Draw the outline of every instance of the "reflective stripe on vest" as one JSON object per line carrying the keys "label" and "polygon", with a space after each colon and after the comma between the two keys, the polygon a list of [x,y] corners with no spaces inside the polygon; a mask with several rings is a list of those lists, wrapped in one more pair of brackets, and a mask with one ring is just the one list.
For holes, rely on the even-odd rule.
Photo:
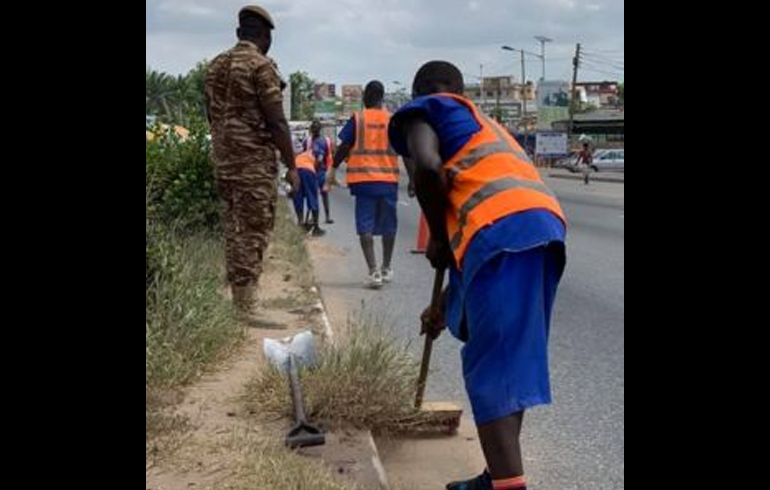
{"label": "reflective stripe on vest", "polygon": [[547,188],[526,154],[511,136],[499,125],[478,112],[477,108],[469,100],[450,94],[439,94],[456,100],[469,108],[482,128],[444,167],[450,181],[449,199],[451,208],[447,218],[451,246],[460,267],[468,247],[476,233],[506,216],[534,209],[544,209],[552,212],[566,223],[566,219],[554,193]]}
{"label": "reflective stripe on vest", "polygon": [[382,110],[367,110],[355,115],[356,125],[356,141],[350,152],[348,163],[348,184],[372,182],[398,183],[400,172],[398,156],[389,143],[388,136],[388,127],[390,120],[390,114]]}

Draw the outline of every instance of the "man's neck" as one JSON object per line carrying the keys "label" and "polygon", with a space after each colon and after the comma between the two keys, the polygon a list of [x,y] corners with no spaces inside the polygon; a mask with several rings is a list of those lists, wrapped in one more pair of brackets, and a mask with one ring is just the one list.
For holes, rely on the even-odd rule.
{"label": "man's neck", "polygon": [[238,41],[240,42],[247,43],[251,45],[252,45],[258,49],[260,53],[264,54],[263,50],[260,48],[258,43],[256,40],[249,38],[242,38]]}

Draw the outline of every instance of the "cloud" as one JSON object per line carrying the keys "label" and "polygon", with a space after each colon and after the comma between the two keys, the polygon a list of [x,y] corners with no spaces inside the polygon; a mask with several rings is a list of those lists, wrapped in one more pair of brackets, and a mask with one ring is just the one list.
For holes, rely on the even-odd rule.
{"label": "cloud", "polygon": [[[286,74],[300,69],[308,72],[316,79],[340,83],[363,83],[375,77],[389,83],[396,81],[408,84],[417,68],[429,59],[444,59],[455,62],[467,73],[477,74],[481,63],[485,64],[487,73],[519,73],[519,65],[509,52],[499,49],[504,43],[539,53],[539,45],[532,37],[543,34],[556,40],[549,47],[549,72],[553,78],[569,75],[575,44],[581,41],[588,50],[612,52],[612,59],[623,60],[625,0],[338,0],[334,2],[320,2],[316,0],[263,0],[258,2],[269,10],[278,24],[272,54]],[[146,0],[146,66],[175,73],[185,72],[198,61],[211,58],[233,44],[237,12],[248,0]],[[529,59],[532,70],[539,74],[539,59]]]}

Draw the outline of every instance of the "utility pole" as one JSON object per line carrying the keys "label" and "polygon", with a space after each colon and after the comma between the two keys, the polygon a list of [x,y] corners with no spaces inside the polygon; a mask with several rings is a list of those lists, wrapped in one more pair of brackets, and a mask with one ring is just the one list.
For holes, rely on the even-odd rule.
{"label": "utility pole", "polygon": [[569,139],[571,139],[574,133],[574,123],[575,115],[578,105],[577,92],[578,94],[577,86],[578,74],[580,66],[582,45],[577,43],[575,58],[573,60],[573,74],[572,97],[570,108]]}

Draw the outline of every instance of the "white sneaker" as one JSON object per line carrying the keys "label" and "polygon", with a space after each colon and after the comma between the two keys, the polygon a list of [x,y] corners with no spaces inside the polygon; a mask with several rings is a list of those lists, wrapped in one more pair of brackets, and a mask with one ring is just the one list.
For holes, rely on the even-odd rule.
{"label": "white sneaker", "polygon": [[393,282],[394,278],[394,272],[392,268],[387,268],[389,269],[383,269],[381,273],[384,283],[388,284]]}
{"label": "white sneaker", "polygon": [[369,287],[373,289],[381,289],[384,285],[383,281],[383,277],[380,271],[374,271],[369,278]]}

